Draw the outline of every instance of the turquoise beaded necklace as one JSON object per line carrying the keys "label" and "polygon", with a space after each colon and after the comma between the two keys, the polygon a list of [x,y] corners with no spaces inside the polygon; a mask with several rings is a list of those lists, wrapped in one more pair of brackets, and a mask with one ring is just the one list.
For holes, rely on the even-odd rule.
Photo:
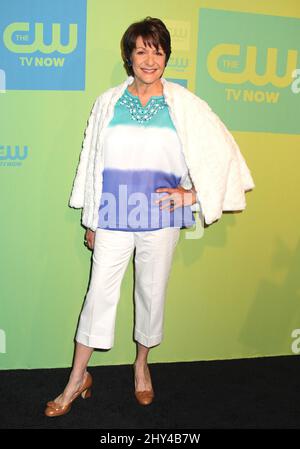
{"label": "turquoise beaded necklace", "polygon": [[164,96],[152,96],[145,106],[142,106],[140,101],[138,97],[133,95],[126,89],[123,94],[119,101],[119,103],[123,105],[128,108],[132,119],[142,124],[143,123],[150,120],[160,110],[167,106]]}

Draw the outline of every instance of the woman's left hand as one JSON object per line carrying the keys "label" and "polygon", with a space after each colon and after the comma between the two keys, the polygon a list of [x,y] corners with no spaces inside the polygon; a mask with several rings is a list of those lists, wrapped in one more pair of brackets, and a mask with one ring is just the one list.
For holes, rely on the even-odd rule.
{"label": "woman's left hand", "polygon": [[157,192],[168,192],[168,195],[163,196],[153,203],[157,204],[161,202],[160,209],[168,208],[171,205],[169,209],[170,212],[179,207],[191,205],[197,202],[197,195],[194,189],[187,190],[180,186],[176,188],[159,188],[154,191]]}

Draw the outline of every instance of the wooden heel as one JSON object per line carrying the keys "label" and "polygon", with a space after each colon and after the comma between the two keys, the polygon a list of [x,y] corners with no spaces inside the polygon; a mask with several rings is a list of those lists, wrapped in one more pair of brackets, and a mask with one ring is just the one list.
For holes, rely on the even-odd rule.
{"label": "wooden heel", "polygon": [[85,399],[90,398],[91,396],[91,388],[89,388],[85,390],[81,393],[82,398]]}

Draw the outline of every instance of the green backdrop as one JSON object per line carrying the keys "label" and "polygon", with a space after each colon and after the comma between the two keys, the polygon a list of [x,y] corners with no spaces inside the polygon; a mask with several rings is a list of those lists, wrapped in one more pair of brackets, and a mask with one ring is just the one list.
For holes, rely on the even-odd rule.
{"label": "green backdrop", "polygon": [[[282,87],[269,83],[259,87],[248,80],[241,84],[215,79],[217,69],[208,70],[207,58],[213,46],[223,43],[240,44],[242,53],[246,46],[255,46],[261,50],[257,70],[263,74],[266,48],[272,46],[268,30],[272,30],[275,46],[281,37],[281,55],[277,63],[285,67],[288,49],[300,52],[300,5],[298,0],[249,1],[229,0],[152,0],[150,4],[135,0],[106,2],[101,0],[87,0],[85,90],[35,90],[9,89],[0,94],[1,133],[0,150],[1,230],[1,258],[0,365],[1,369],[63,367],[71,365],[74,345],[73,341],[79,315],[88,286],[91,264],[91,252],[83,245],[84,229],[80,224],[81,211],[69,208],[68,203],[87,119],[95,98],[105,90],[122,82],[126,76],[120,55],[120,38],[129,24],[148,15],[161,18],[169,28],[172,38],[172,57],[164,76],[182,83],[208,101],[232,131],[252,173],[256,186],[253,192],[246,193],[247,209],[241,213],[224,213],[219,221],[206,228],[201,239],[187,239],[183,229],[176,251],[166,297],[164,339],[162,344],[152,349],[149,356],[149,362],[163,362],[226,359],[288,354],[292,355],[300,353],[300,287],[299,283],[300,251],[299,239],[300,217],[298,189],[300,153],[299,114],[300,94],[291,91],[291,80]],[[108,351],[94,351],[90,365],[127,364],[134,360],[136,347],[133,337],[133,269],[132,258],[123,281],[118,309],[114,347]],[[282,96],[276,103],[268,104],[260,100],[250,103],[243,97],[235,101],[227,96],[228,89],[275,92]],[[5,149],[7,145],[28,145],[28,157],[15,166],[7,164]],[[223,70],[233,74],[239,72],[241,66],[224,64]],[[253,29],[256,15],[260,15],[257,34]],[[265,36],[261,22],[265,18]]]}

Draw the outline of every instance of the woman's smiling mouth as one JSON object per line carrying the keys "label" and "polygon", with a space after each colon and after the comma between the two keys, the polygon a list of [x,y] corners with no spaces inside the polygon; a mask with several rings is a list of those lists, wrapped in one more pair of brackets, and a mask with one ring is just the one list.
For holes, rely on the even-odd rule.
{"label": "woman's smiling mouth", "polygon": [[150,73],[148,74],[153,73],[157,70],[155,69],[146,69],[142,68],[141,70],[145,73]]}

